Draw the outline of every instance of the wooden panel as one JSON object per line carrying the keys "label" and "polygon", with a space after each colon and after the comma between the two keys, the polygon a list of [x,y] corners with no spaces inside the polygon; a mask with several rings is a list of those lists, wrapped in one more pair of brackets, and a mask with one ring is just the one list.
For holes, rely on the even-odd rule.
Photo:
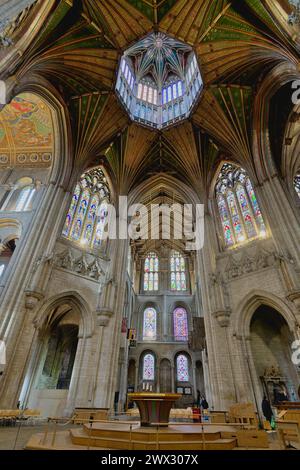
{"label": "wooden panel", "polygon": [[269,448],[268,436],[266,432],[265,431],[247,430],[243,430],[241,431],[237,431],[237,437],[238,445],[239,447],[254,448]]}

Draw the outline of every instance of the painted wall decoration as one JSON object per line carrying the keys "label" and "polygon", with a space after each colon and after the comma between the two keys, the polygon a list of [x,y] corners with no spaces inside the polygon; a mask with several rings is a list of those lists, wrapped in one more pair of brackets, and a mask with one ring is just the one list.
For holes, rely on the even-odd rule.
{"label": "painted wall decoration", "polygon": [[17,166],[38,167],[47,167],[51,166],[54,150],[53,123],[49,106],[40,98],[36,95],[28,93],[23,93],[13,98],[11,102],[4,107],[0,114],[0,167],[12,167]]}

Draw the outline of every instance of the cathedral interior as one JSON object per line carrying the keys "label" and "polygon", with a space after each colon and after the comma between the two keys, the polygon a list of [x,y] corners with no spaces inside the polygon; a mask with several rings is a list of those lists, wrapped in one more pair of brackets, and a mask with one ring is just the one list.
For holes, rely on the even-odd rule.
{"label": "cathedral interior", "polygon": [[[42,416],[71,416],[75,408],[108,408],[123,414],[129,408],[128,392],[180,393],[176,408],[193,407],[201,394],[213,410],[227,410],[236,403],[252,403],[259,415],[264,395],[273,407],[281,397],[290,402],[300,401],[300,361],[292,358],[300,337],[300,102],[300,12],[292,1],[282,0],[26,0],[12,3],[9,20],[0,27],[0,339],[6,350],[0,374],[0,409],[39,409]],[[186,237],[164,236],[162,216],[152,229],[159,235],[154,237],[148,228],[135,237],[110,237],[107,231],[109,207],[120,222],[122,196],[134,210],[127,221],[141,221],[141,207],[151,210],[152,205],[170,207],[173,223],[185,205],[203,207],[204,241],[201,249],[188,250]]]}

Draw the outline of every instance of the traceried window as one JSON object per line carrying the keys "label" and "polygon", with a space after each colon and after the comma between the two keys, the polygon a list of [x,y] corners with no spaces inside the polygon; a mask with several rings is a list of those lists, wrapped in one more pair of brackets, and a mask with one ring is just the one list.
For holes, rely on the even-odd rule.
{"label": "traceried window", "polygon": [[78,242],[91,248],[99,248],[102,242],[103,234],[107,221],[107,205],[110,200],[110,193],[107,181],[102,170],[98,168],[89,171],[83,174],[75,188],[63,230],[63,236],[72,240]]}
{"label": "traceried window", "polygon": [[183,256],[177,251],[172,251],[170,259],[170,266],[171,286],[171,290],[176,291],[185,291],[187,287],[186,278],[186,273],[185,260]]}
{"label": "traceried window", "polygon": [[147,256],[145,260],[144,267],[144,291],[157,291],[158,289],[158,279],[159,261],[157,256],[155,252],[150,252]]}
{"label": "traceried window", "polygon": [[183,354],[179,354],[176,359],[177,380],[179,382],[188,382],[189,380],[189,375],[188,360],[187,356]]}
{"label": "traceried window", "polygon": [[294,179],[294,187],[297,194],[300,199],[300,174],[297,174]]}
{"label": "traceried window", "polygon": [[32,186],[23,187],[16,202],[15,210],[18,211],[24,211],[29,210],[31,206],[31,202],[35,192],[35,188],[32,187]]}
{"label": "traceried window", "polygon": [[155,379],[155,359],[153,354],[149,353],[147,355],[146,353],[143,359],[143,380],[147,380],[152,381]]}
{"label": "traceried window", "polygon": [[144,310],[143,327],[143,340],[156,340],[157,330],[157,313],[155,309],[153,308],[147,308]]}
{"label": "traceried window", "polygon": [[216,185],[216,199],[226,247],[234,246],[249,240],[259,237],[264,237],[266,234],[266,229],[257,199],[251,182],[247,174],[243,169],[230,164],[224,164],[219,175]]}
{"label": "traceried window", "polygon": [[1,209],[4,210],[9,210],[21,212],[22,211],[27,211],[32,209],[32,204],[33,200],[36,190],[33,179],[30,177],[23,177],[16,181],[16,182],[11,190],[6,193]]}
{"label": "traceried window", "polygon": [[174,337],[175,341],[188,341],[188,328],[187,313],[185,309],[181,307],[177,307],[173,312],[173,317]]}

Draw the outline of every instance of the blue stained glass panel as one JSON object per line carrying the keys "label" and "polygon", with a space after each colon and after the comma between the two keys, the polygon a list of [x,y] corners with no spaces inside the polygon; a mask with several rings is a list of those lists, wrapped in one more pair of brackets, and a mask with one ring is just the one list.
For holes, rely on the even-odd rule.
{"label": "blue stained glass panel", "polygon": [[230,191],[228,191],[227,200],[230,212],[236,237],[238,241],[242,241],[245,240],[245,237],[243,228],[241,223],[235,198],[234,193]]}
{"label": "blue stained glass panel", "polygon": [[155,360],[153,354],[149,354],[151,353],[144,355],[143,364],[143,380],[146,380],[153,381],[155,377]]}
{"label": "blue stained glass panel", "polygon": [[186,356],[182,354],[178,355],[177,358],[176,362],[177,368],[177,381],[182,382],[188,382],[189,380],[188,360]]}
{"label": "blue stained glass panel", "polygon": [[255,193],[253,187],[249,178],[247,178],[246,184],[246,188],[251,202],[256,221],[261,231],[265,231],[265,226],[263,218],[260,209]]}
{"label": "blue stained glass panel", "polygon": [[157,329],[157,317],[156,310],[153,308],[148,308],[144,311],[143,332],[143,339],[146,340],[154,340],[156,339]]}
{"label": "blue stained glass panel", "polygon": [[246,194],[244,188],[240,185],[239,184],[236,191],[242,213],[243,214],[244,222],[247,234],[249,238],[254,238],[257,234],[256,229],[253,222]]}
{"label": "blue stained glass panel", "polygon": [[234,240],[231,228],[230,226],[229,215],[227,208],[226,203],[223,197],[219,195],[218,200],[218,207],[221,220],[224,234],[225,242],[227,246],[230,246],[234,244]]}
{"label": "blue stained glass panel", "polygon": [[188,339],[188,330],[187,313],[185,309],[181,307],[179,307],[174,310],[173,315],[174,337],[176,341],[187,341]]}
{"label": "blue stained glass panel", "polygon": [[74,192],[69,210],[66,219],[65,225],[63,230],[63,234],[64,236],[68,236],[70,231],[74,216],[74,214],[76,210],[80,193],[80,187],[81,186],[77,185]]}

